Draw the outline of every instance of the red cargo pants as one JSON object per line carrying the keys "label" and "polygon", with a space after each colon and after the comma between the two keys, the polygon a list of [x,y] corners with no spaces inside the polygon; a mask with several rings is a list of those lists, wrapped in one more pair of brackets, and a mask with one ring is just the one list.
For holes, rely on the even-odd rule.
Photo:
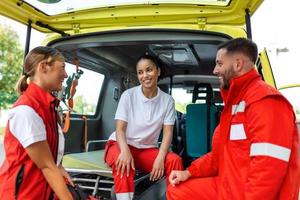
{"label": "red cargo pants", "polygon": [[[115,188],[116,196],[118,200],[120,199],[125,200],[133,198],[134,188],[134,179],[135,171],[131,169],[128,178],[125,174],[121,179],[121,174],[117,175],[115,167],[115,162],[120,154],[120,150],[118,145],[116,141],[108,141],[105,147],[105,156],[104,158],[106,163],[112,168],[112,172],[114,179]],[[158,148],[139,149],[132,146],[128,145],[130,149],[132,155],[134,159],[135,169],[145,172],[151,172],[153,164],[158,154],[159,150]],[[180,157],[176,154],[171,152],[166,155],[164,168],[165,170],[164,174],[167,178],[169,176],[172,170],[182,170],[183,168],[182,161]],[[168,178],[167,180],[167,185],[169,185]]]}

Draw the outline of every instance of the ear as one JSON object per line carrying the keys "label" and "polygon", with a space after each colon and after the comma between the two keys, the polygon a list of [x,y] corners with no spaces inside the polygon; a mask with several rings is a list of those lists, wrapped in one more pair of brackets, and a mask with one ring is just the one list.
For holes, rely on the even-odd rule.
{"label": "ear", "polygon": [[235,71],[237,72],[241,72],[243,70],[244,66],[244,60],[240,58],[238,58],[235,60],[234,67]]}
{"label": "ear", "polygon": [[44,61],[42,61],[38,63],[37,67],[37,71],[43,74],[47,73],[48,72],[48,68],[46,62]]}
{"label": "ear", "polygon": [[161,70],[158,66],[158,76],[160,76],[161,72]]}

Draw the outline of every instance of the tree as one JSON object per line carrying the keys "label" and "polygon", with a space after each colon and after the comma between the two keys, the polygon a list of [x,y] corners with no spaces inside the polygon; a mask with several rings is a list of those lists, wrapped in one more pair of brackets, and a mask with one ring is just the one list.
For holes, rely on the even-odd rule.
{"label": "tree", "polygon": [[15,86],[17,81],[22,73],[22,65],[24,52],[21,48],[19,41],[19,37],[15,31],[9,26],[0,24],[0,109],[4,109],[9,106],[17,99],[18,95],[15,91]]}
{"label": "tree", "polygon": [[81,114],[83,114],[87,103],[86,102],[85,98],[81,95],[76,95],[74,98],[74,113]]}
{"label": "tree", "polygon": [[88,103],[85,97],[81,95],[76,95],[75,93],[74,102],[74,113],[77,114],[82,114],[93,115],[95,113],[96,109],[96,105],[94,105],[90,103]]}

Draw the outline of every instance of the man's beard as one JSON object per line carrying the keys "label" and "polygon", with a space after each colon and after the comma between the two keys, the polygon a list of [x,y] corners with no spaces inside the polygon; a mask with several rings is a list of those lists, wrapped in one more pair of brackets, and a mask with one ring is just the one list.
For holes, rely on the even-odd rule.
{"label": "man's beard", "polygon": [[225,71],[224,75],[220,76],[222,77],[221,88],[227,90],[228,90],[230,86],[230,82],[233,77],[235,77],[235,72],[234,74],[233,66],[231,66],[228,71]]}

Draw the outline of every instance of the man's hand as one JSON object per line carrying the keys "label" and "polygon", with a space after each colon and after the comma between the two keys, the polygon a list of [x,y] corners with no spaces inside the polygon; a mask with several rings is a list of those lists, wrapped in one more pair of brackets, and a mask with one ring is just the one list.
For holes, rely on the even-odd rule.
{"label": "man's hand", "polygon": [[188,170],[182,171],[173,170],[170,175],[169,177],[169,181],[172,186],[176,186],[175,185],[180,183],[181,182],[185,181],[191,177],[191,175],[189,171]]}
{"label": "man's hand", "polygon": [[116,162],[116,165],[117,175],[121,174],[121,179],[126,169],[127,178],[129,176],[130,168],[134,169],[135,171],[134,160],[131,153],[129,149],[126,150],[121,152]]}
{"label": "man's hand", "polygon": [[158,155],[155,160],[153,164],[152,170],[150,174],[150,181],[155,181],[161,178],[164,174],[164,159],[163,157]]}

